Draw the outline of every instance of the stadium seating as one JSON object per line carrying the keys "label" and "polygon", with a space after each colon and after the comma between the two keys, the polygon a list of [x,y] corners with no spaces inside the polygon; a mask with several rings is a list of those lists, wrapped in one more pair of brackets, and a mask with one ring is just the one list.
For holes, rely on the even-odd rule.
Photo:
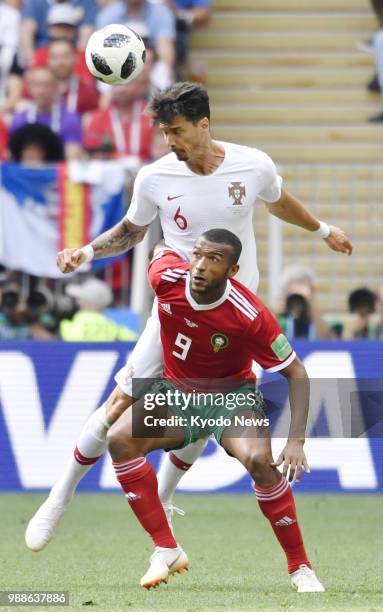
{"label": "stadium seating", "polygon": [[[383,228],[379,211],[383,195],[381,163],[383,159],[382,128],[366,124],[367,117],[380,111],[379,97],[367,92],[365,86],[373,66],[373,58],[356,50],[357,41],[369,38],[377,26],[367,0],[215,0],[213,17],[209,26],[193,34],[193,57],[196,62],[206,62],[208,69],[208,85],[213,106],[214,137],[259,147],[269,153],[280,166],[287,188],[303,200],[321,219],[340,225],[349,232],[355,244],[355,256],[351,259],[333,255],[322,245],[292,226],[284,226],[283,264],[302,263],[312,268],[317,275],[321,291],[318,297],[319,305],[327,311],[342,312],[346,306],[346,296],[352,288],[364,284],[376,289],[379,285],[380,263],[374,251],[379,243]],[[268,257],[267,234],[267,217],[261,206],[256,220],[262,283],[259,292],[266,298]]]}

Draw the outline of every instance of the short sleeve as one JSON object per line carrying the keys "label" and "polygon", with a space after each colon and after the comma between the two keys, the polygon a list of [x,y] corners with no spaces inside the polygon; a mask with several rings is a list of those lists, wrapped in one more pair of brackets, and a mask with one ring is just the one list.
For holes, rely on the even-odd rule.
{"label": "short sleeve", "polygon": [[164,247],[152,260],[148,267],[148,280],[156,295],[160,297],[166,294],[181,278],[185,276],[190,265],[182,259],[178,254],[171,250]]}
{"label": "short sleeve", "polygon": [[148,171],[148,166],[141,169],[138,173],[135,180],[132,200],[126,215],[128,220],[132,223],[138,226],[144,226],[148,225],[153,221],[157,214],[158,210],[152,195],[152,175]]}
{"label": "short sleeve", "polygon": [[296,355],[287,339],[272,314],[265,308],[259,312],[259,313],[252,323],[244,340],[254,360],[263,368],[269,372],[276,372],[285,368],[295,359]]}
{"label": "short sleeve", "polygon": [[280,199],[282,191],[282,177],[278,173],[275,165],[272,159],[267,154],[263,153],[260,165],[260,179],[261,187],[257,197],[269,203],[275,203]]}

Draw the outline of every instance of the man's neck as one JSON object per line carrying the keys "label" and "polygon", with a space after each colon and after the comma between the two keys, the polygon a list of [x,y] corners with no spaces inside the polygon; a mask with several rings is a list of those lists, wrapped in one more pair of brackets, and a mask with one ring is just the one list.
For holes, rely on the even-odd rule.
{"label": "man's neck", "polygon": [[222,298],[227,288],[227,281],[224,285],[217,288],[211,292],[205,294],[193,291],[190,286],[190,294],[196,303],[202,305],[206,305],[213,304],[218,301]]}
{"label": "man's neck", "polygon": [[58,80],[58,90],[60,94],[66,93],[68,90],[69,89],[71,80],[71,76],[70,76],[67,78]]}
{"label": "man's neck", "polygon": [[207,143],[199,148],[193,156],[193,158],[187,161],[186,164],[192,172],[202,175],[208,175],[214,173],[223,162],[225,157],[225,150],[220,144],[210,139]]}

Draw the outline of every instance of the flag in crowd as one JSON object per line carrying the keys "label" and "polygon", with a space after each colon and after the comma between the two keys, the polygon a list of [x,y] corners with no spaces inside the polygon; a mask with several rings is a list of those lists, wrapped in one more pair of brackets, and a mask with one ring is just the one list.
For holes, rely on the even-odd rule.
{"label": "flag in crowd", "polygon": [[124,213],[124,173],[120,165],[113,162],[93,162],[89,164],[72,162],[43,168],[30,168],[11,163],[3,163],[0,168],[0,263],[9,268],[38,276],[56,278],[62,276],[55,264],[57,251],[65,247],[79,247],[111,227],[121,219]]}

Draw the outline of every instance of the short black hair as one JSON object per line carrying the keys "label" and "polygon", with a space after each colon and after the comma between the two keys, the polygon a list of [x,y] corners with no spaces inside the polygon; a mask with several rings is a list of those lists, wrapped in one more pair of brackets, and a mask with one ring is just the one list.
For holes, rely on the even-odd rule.
{"label": "short black hair", "polygon": [[350,313],[361,313],[370,314],[375,311],[375,306],[376,296],[373,291],[366,287],[354,289],[349,295],[348,300],[348,305]]}
{"label": "short black hair", "polygon": [[188,82],[178,82],[155,95],[151,100],[148,106],[148,113],[152,115],[153,122],[156,124],[161,123],[168,124],[172,122],[176,116],[180,115],[194,124],[206,117],[210,120],[210,108],[209,97],[206,89],[199,84]]}
{"label": "short black hair", "polygon": [[64,147],[61,138],[47,126],[37,123],[27,124],[14,131],[10,138],[9,147],[12,159],[17,162],[21,161],[24,149],[32,145],[37,145],[43,150],[45,162],[56,162],[64,160]]}
{"label": "short black hair", "polygon": [[212,229],[205,232],[200,237],[208,241],[231,246],[233,252],[232,259],[232,264],[236,264],[240,257],[242,250],[242,243],[236,235],[230,231],[225,229],[218,228],[216,229]]}

